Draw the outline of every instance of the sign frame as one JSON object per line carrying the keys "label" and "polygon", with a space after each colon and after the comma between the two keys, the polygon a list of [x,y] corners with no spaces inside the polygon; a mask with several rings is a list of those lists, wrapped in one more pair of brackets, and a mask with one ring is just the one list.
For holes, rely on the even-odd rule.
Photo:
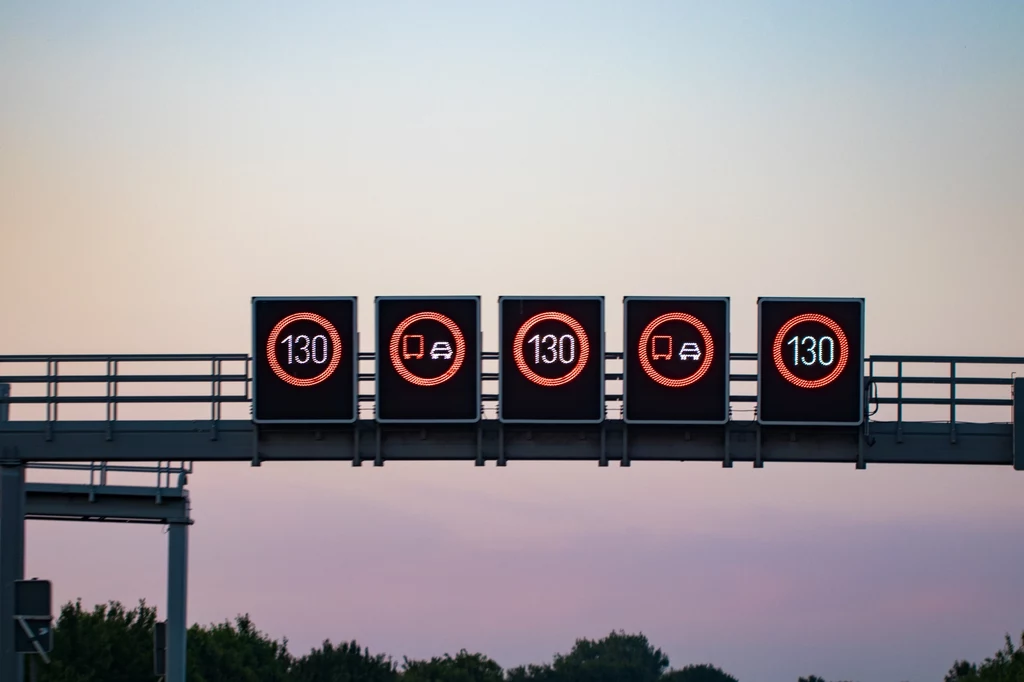
{"label": "sign frame", "polygon": [[[729,296],[623,296],[623,360],[622,421],[627,424],[678,425],[724,425],[729,423],[731,410],[731,385],[730,381],[731,363],[731,304]],[[628,305],[630,301],[722,301],[725,305],[725,336],[723,357],[725,362],[724,412],[725,416],[723,420],[662,420],[632,419],[628,418],[627,403],[628,399],[627,380],[629,368],[627,357],[629,344],[628,335]]]}
{"label": "sign frame", "polygon": [[153,637],[154,648],[153,652],[154,656],[154,675],[161,678],[167,674],[167,633],[166,620],[154,622]]}
{"label": "sign frame", "polygon": [[[259,425],[310,425],[353,424],[359,421],[359,345],[360,337],[358,327],[358,297],[354,296],[252,296],[251,301],[252,370],[252,423]],[[256,306],[260,301],[352,301],[352,327],[355,349],[350,353],[353,372],[353,417],[349,419],[259,419],[257,415],[257,395],[256,364],[259,350],[257,341],[256,318]]]}
{"label": "sign frame", "polygon": [[[19,579],[14,582],[14,609],[15,631],[14,652],[21,654],[38,654],[49,663],[48,654],[53,651],[54,641],[52,605],[52,584],[51,580]],[[34,605],[26,605],[25,601],[38,602],[43,613],[35,612]],[[40,637],[39,628],[45,626],[46,633]]]}
{"label": "sign frame", "polygon": [[[483,332],[481,324],[482,297],[477,295],[450,295],[438,296],[424,295],[408,296],[387,295],[375,297],[374,308],[375,317],[374,322],[375,343],[374,354],[374,382],[375,420],[381,424],[474,424],[482,421],[482,390],[483,374],[482,370]],[[381,418],[378,403],[380,394],[381,356],[376,347],[379,342],[379,305],[382,300],[414,301],[419,300],[473,300],[476,304],[476,328],[478,335],[475,361],[478,379],[475,383],[477,412],[477,417],[470,419],[399,419]]]}
{"label": "sign frame", "polygon": [[[503,424],[558,425],[598,425],[607,421],[606,374],[606,362],[605,297],[601,295],[577,295],[571,296],[549,295],[503,295],[498,297],[498,421]],[[556,419],[508,419],[503,416],[504,408],[504,359],[502,355],[504,335],[504,327],[503,304],[506,299],[513,300],[539,301],[544,300],[559,300],[576,301],[580,300],[597,301],[600,305],[599,315],[600,335],[597,341],[600,345],[600,352],[594,354],[598,362],[599,380],[599,395],[598,400],[601,416],[597,419],[576,420]]]}
{"label": "sign frame", "polygon": [[[859,427],[865,423],[865,394],[866,380],[864,376],[866,345],[866,300],[862,297],[794,297],[762,296],[757,298],[758,312],[757,342],[757,423],[762,426]],[[851,303],[860,305],[860,318],[861,346],[858,357],[854,363],[860,379],[860,389],[858,399],[858,422],[819,421],[764,421],[762,415],[762,381],[763,363],[772,359],[762,358],[761,347],[763,327],[762,311],[764,302]]]}

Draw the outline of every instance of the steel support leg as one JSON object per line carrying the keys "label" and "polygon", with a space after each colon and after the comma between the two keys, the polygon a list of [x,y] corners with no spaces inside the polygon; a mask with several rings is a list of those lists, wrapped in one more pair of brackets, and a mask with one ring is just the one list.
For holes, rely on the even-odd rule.
{"label": "steel support leg", "polygon": [[0,682],[10,680],[20,682],[24,679],[23,670],[23,656],[14,652],[14,583],[24,577],[24,517],[25,503],[24,466],[20,463],[12,465],[0,465]]}
{"label": "steel support leg", "polygon": [[171,523],[169,527],[168,599],[167,604],[167,673],[166,682],[186,682],[186,640],[187,626],[186,617],[188,550],[188,523]]}

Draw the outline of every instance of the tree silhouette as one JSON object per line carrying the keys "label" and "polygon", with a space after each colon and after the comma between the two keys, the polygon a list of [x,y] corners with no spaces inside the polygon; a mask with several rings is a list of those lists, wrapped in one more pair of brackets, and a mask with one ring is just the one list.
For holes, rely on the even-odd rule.
{"label": "tree silhouette", "polygon": [[503,669],[495,662],[482,654],[469,654],[466,650],[462,650],[454,657],[447,654],[441,657],[435,657],[427,661],[415,661],[405,660],[403,667],[402,682],[504,682]]}
{"label": "tree silhouette", "polygon": [[399,677],[396,666],[388,656],[382,654],[371,655],[368,649],[361,649],[356,641],[343,642],[336,646],[332,645],[330,641],[324,641],[320,649],[314,649],[300,659],[295,660],[288,679],[292,682],[395,682]]}
{"label": "tree silhouette", "polygon": [[673,670],[664,674],[661,679],[664,682],[738,682],[737,678],[710,664],[699,664],[695,665],[689,665],[677,670]]}
{"label": "tree silhouette", "polygon": [[[669,658],[643,635],[616,631],[599,640],[578,639],[568,653],[555,655],[550,663],[525,665],[505,671],[487,655],[460,650],[454,657],[448,654],[426,660],[403,659],[402,669],[386,654],[372,654],[353,640],[335,645],[328,640],[299,658],[287,652],[287,638],[277,642],[258,630],[247,614],[228,622],[207,626],[193,625],[188,632],[188,682],[671,682],[738,682],[735,677],[706,662],[668,671]],[[38,666],[39,682],[136,682],[153,679],[153,633],[157,612],[142,601],[131,610],[114,601],[86,611],[79,601],[63,605],[55,626],[51,664]],[[1016,644],[1007,634],[1003,648],[979,664],[961,660],[955,661],[943,682],[1024,682],[1024,633]],[[799,678],[798,682],[826,682],[824,678],[814,675]]]}

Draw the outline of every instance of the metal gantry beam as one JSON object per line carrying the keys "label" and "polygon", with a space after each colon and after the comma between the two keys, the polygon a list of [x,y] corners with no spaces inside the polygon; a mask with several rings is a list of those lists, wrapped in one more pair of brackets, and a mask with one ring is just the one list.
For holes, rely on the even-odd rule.
{"label": "metal gantry beam", "polygon": [[750,423],[732,423],[725,426],[636,426],[612,419],[598,426],[513,428],[492,422],[469,426],[384,428],[369,420],[343,429],[256,429],[249,421],[221,421],[214,430],[210,425],[185,422],[118,422],[108,441],[106,426],[90,422],[57,422],[48,441],[30,422],[2,434],[10,450],[26,461],[75,462],[102,460],[110,463],[167,460],[187,452],[190,461],[350,461],[357,465],[366,462],[447,460],[483,463],[518,461],[628,461],[797,462],[837,462],[873,464],[910,463],[1008,465],[1014,464],[1014,424],[961,423],[954,443],[948,424],[919,422],[870,422],[866,428],[763,427]]}
{"label": "metal gantry beam", "polygon": [[56,520],[159,524],[163,525],[189,523],[189,503],[187,491],[182,488],[166,488],[143,486],[125,486],[52,483],[29,483],[25,485],[26,495],[24,518],[31,520]]}
{"label": "metal gantry beam", "polygon": [[[9,527],[15,529],[9,539],[6,533],[0,539],[0,573],[23,575],[24,519],[45,520],[164,524],[168,526],[167,623],[168,638],[166,682],[184,682],[186,668],[188,540],[188,528],[191,523],[188,492],[180,485],[166,486],[130,486],[99,484],[24,483],[24,464],[13,467],[0,467],[0,522],[5,532]],[[0,680],[20,680],[23,655],[13,653],[13,629],[9,633],[0,628],[0,637],[10,644],[10,653],[5,647],[0,658]],[[0,624],[14,624],[13,603],[5,594],[0,606]],[[138,473],[146,468],[114,465],[112,471]],[[161,477],[169,467],[148,467]]]}
{"label": "metal gantry beam", "polygon": [[[1014,408],[1012,370],[1024,368],[1024,357],[910,356],[879,355],[866,358],[869,416],[863,427],[766,427],[756,424],[755,373],[740,371],[756,362],[756,353],[731,353],[732,421],[724,426],[697,427],[626,424],[617,417],[622,395],[607,391],[607,420],[596,426],[502,425],[492,418],[497,394],[484,392],[481,408],[484,418],[479,424],[450,427],[383,425],[373,420],[373,393],[359,395],[364,419],[351,426],[318,428],[258,427],[246,419],[221,417],[224,406],[250,407],[250,358],[245,354],[0,356],[0,382],[13,382],[17,390],[0,404],[20,411],[46,409],[34,417],[0,424],[0,445],[7,460],[30,462],[127,462],[173,460],[208,461],[341,460],[355,463],[418,460],[465,460],[480,464],[521,460],[662,461],[684,460],[763,463],[779,461],[846,462],[862,466],[879,463],[912,463],[1014,465],[1014,428],[1022,429],[1022,419],[1009,419]],[[209,419],[129,420],[118,414],[119,405],[148,405],[155,411],[191,405],[207,406]],[[104,419],[73,421],[58,412],[61,405],[105,406]],[[621,382],[621,353],[609,352],[605,359],[609,383]],[[991,419],[973,423],[963,419],[968,410],[986,410]],[[939,417],[928,421],[907,419],[925,407]],[[484,371],[484,383],[496,383],[497,373]],[[360,361],[370,366],[375,355],[361,352]],[[103,389],[89,394],[81,389],[88,383]],[[374,374],[360,373],[360,382],[373,382]],[[498,353],[486,352],[483,360],[494,363]],[[17,366],[21,374],[3,370]]]}

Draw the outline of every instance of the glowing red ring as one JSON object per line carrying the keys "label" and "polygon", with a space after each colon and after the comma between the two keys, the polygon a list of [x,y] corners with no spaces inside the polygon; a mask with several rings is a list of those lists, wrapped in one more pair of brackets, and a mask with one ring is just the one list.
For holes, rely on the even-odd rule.
{"label": "glowing red ring", "polygon": [[[513,342],[513,354],[516,365],[525,378],[532,382],[541,386],[550,387],[560,386],[570,382],[580,375],[589,358],[589,342],[583,326],[575,319],[562,313],[554,312],[544,312],[533,316],[524,323],[517,332]],[[580,341],[580,355],[576,366],[567,374],[558,378],[546,378],[536,373],[527,366],[522,348],[527,332],[538,323],[547,320],[559,321],[570,327]]]}
{"label": "glowing red ring", "polygon": [[[402,378],[415,385],[426,387],[434,386],[444,383],[455,375],[463,363],[466,355],[466,346],[463,334],[459,328],[450,318],[435,312],[421,312],[408,317],[398,325],[392,335],[389,346],[390,357],[394,368]],[[452,364],[447,371],[435,378],[427,379],[414,374],[404,366],[399,349],[401,335],[410,325],[421,320],[432,320],[443,324],[452,334],[456,345],[455,358]]]}
{"label": "glowing red ring", "polygon": [[[639,343],[639,357],[642,368],[652,380],[666,387],[679,388],[688,386],[698,381],[708,372],[714,357],[714,345],[711,333],[699,319],[689,314],[676,312],[664,314],[656,318],[646,327],[641,335]],[[696,328],[703,338],[705,345],[704,359],[696,372],[689,376],[681,379],[670,379],[657,372],[651,364],[648,351],[647,342],[652,332],[659,326],[665,322],[674,320],[685,322]]]}
{"label": "glowing red ring", "polygon": [[[283,381],[297,387],[307,387],[315,385],[324,381],[332,375],[340,363],[342,352],[342,344],[340,336],[333,324],[322,316],[306,312],[302,312],[289,315],[276,324],[270,333],[266,347],[267,357],[271,368],[275,375]],[[330,337],[332,342],[333,348],[331,359],[326,368],[319,374],[314,377],[306,379],[300,379],[289,374],[281,366],[276,357],[275,351],[278,337],[281,332],[287,325],[300,320],[311,321],[323,327]]]}
{"label": "glowing red ring", "polygon": [[[773,357],[776,368],[787,381],[800,388],[811,389],[821,388],[833,382],[845,368],[849,358],[849,344],[845,334],[840,326],[834,320],[822,315],[809,313],[796,316],[783,325],[775,337],[773,348]],[[828,327],[837,337],[840,347],[840,357],[838,363],[831,373],[820,379],[814,380],[806,380],[798,377],[784,365],[782,354],[782,348],[785,335],[795,326],[804,322],[816,322]]]}

